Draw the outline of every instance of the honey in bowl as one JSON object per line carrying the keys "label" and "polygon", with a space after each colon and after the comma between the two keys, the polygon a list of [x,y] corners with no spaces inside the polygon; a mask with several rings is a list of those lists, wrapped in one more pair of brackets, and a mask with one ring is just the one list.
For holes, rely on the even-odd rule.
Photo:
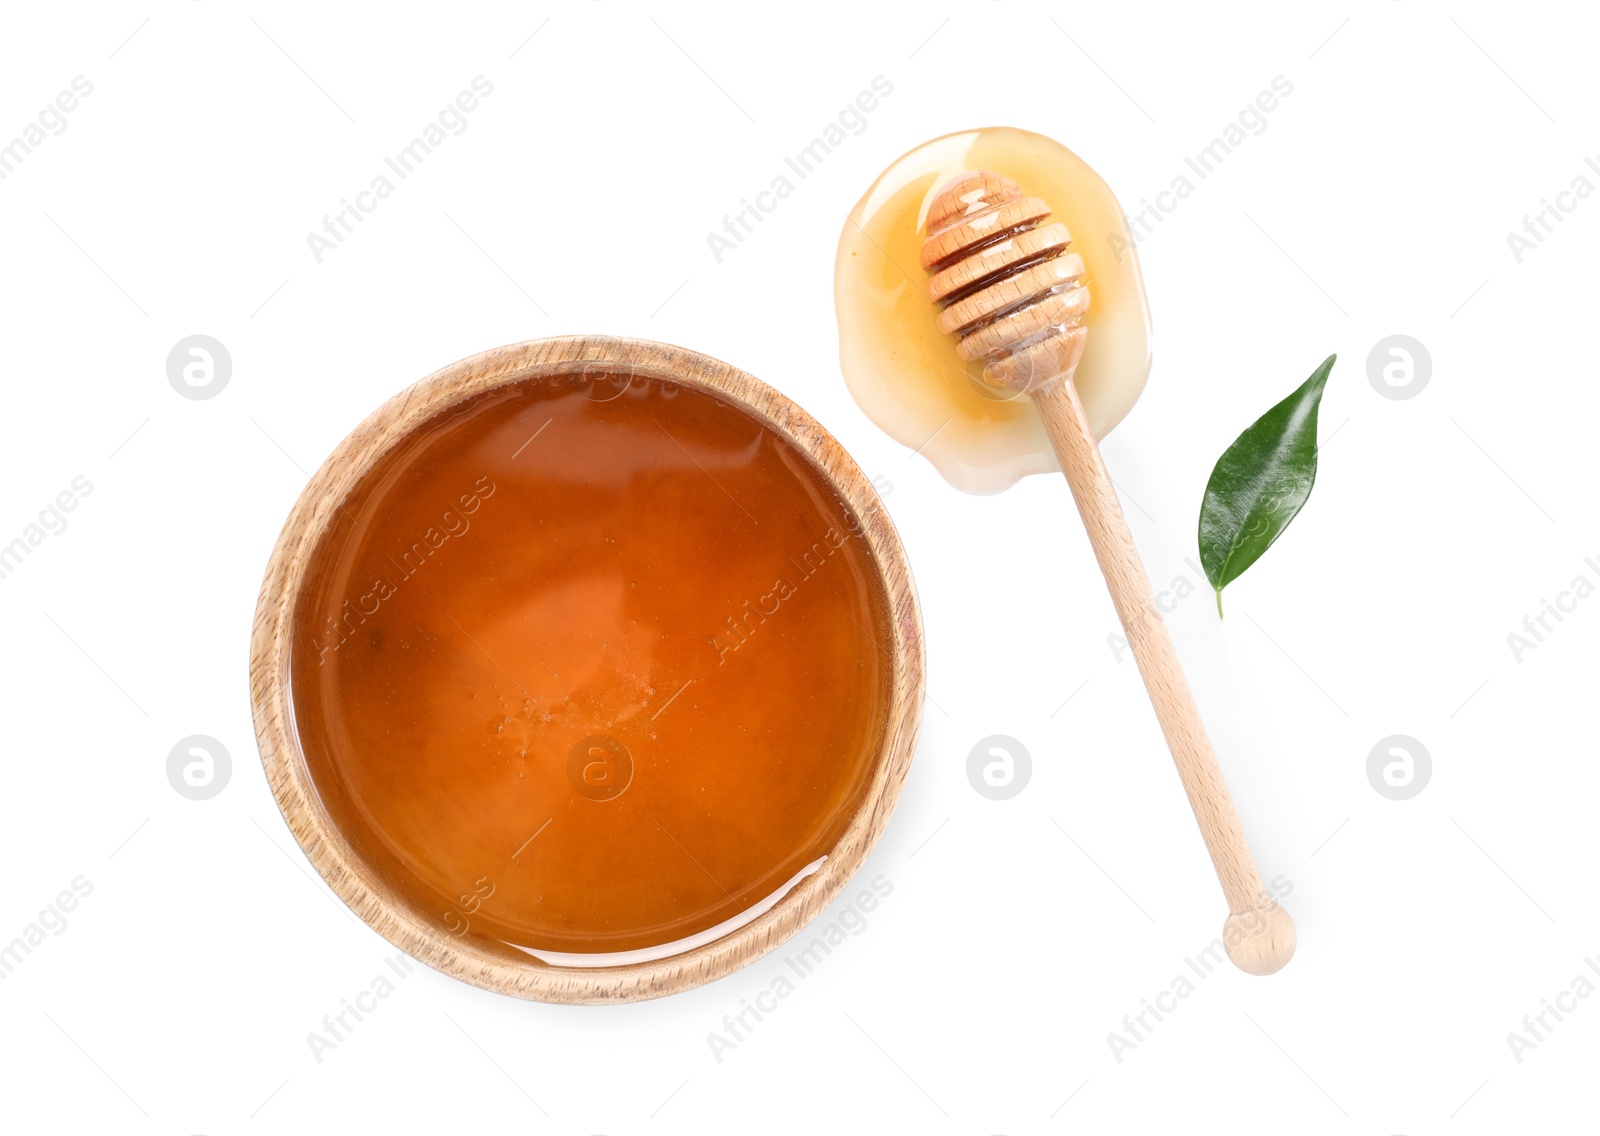
{"label": "honey in bowl", "polygon": [[1102,438],[1128,413],[1143,389],[1150,367],[1148,306],[1136,254],[1117,200],[1107,184],[1082,158],[1049,137],[1013,128],[991,128],[946,135],[919,146],[898,159],[870,186],[845,223],[836,257],[835,284],[842,372],[854,399],[882,430],[929,459],[949,482],[968,493],[1003,491],[1026,474],[1052,472],[1060,468],[1031,399],[992,390],[982,377],[983,361],[964,365],[957,354],[955,337],[936,326],[939,310],[927,294],[928,276],[919,259],[929,208],[941,188],[965,171],[993,170],[1018,183],[1023,193],[1051,203],[1072,237],[1071,251],[1082,257],[1092,302],[1082,322],[1089,332],[1073,378],[1094,435]]}
{"label": "honey in bowl", "polygon": [[701,389],[645,376],[567,373],[495,385],[437,414],[387,450],[357,482],[317,539],[293,611],[289,669],[294,723],[315,793],[339,832],[388,893],[455,940],[564,966],[614,966],[688,951],[753,920],[821,865],[860,806],[887,732],[894,632],[884,585],[857,517],[806,454],[743,408]]}

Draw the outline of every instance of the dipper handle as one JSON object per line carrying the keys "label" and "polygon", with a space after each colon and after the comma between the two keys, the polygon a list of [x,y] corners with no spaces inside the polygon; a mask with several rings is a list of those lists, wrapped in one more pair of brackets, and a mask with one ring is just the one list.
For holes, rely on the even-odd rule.
{"label": "dipper handle", "polygon": [[928,295],[940,308],[939,327],[956,337],[956,352],[965,363],[983,363],[983,379],[998,390],[1034,398],[1078,508],[1230,908],[1222,939],[1230,959],[1244,971],[1264,976],[1285,966],[1295,948],[1294,922],[1266,892],[1143,568],[1072,379],[1086,339],[1090,294],[1082,258],[1069,251],[1072,239],[1064,224],[1049,222],[1051,207],[1001,174],[969,170],[944,185],[930,204],[920,261],[929,274]]}
{"label": "dipper handle", "polygon": [[1273,974],[1290,960],[1296,945],[1294,925],[1287,911],[1267,894],[1193,698],[1139,558],[1108,473],[1070,377],[1066,377],[1033,394],[1076,503],[1229,906],[1222,940],[1232,962],[1250,974]]}

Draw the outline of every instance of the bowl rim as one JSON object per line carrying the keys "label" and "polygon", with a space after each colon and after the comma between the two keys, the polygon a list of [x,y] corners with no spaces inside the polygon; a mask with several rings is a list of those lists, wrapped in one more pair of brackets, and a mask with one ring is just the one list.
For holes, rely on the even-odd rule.
{"label": "bowl rim", "polygon": [[[913,753],[924,701],[925,667],[921,613],[903,547],[872,483],[838,442],[798,404],[750,374],[697,351],[643,339],[575,334],[527,341],[485,351],[445,366],[390,398],[345,437],[306,484],[287,518],[270,556],[257,602],[251,638],[250,685],[255,732],[268,784],[297,843],[334,893],[384,939],[430,967],[484,989],[538,1001],[571,1004],[629,1002],[664,996],[710,982],[771,952],[816,917],[849,883],[880,836],[897,801]],[[885,732],[866,790],[843,833],[819,869],[796,884],[764,913],[721,938],[667,958],[608,967],[562,967],[533,958],[515,962],[425,919],[378,877],[337,828],[314,787],[294,723],[289,670],[292,614],[313,553],[334,513],[374,463],[416,428],[447,408],[482,392],[524,379],[575,373],[642,375],[699,389],[736,405],[805,454],[855,514],[888,601],[886,641],[891,666]]]}

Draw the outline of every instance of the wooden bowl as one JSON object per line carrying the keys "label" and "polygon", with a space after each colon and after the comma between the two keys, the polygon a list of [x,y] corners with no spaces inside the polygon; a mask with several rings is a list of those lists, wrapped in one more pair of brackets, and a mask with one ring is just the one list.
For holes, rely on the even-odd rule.
{"label": "wooden bowl", "polygon": [[[294,836],[333,891],[379,934],[413,957],[449,975],[486,989],[540,1001],[572,1004],[635,1001],[671,994],[717,978],[766,954],[795,934],[840,893],[880,836],[899,794],[913,751],[924,695],[924,662],[920,613],[902,546],[870,482],[843,449],[811,416],[782,394],[734,367],[693,351],[637,339],[572,335],[493,349],[445,367],[390,399],[349,435],[311,478],[289,516],[268,563],[255,617],[251,650],[251,693],[257,737],[269,784]],[[708,393],[742,410],[804,454],[857,518],[886,600],[888,617],[880,646],[889,661],[884,729],[857,805],[819,868],[785,893],[770,909],[720,938],[667,958],[602,967],[554,965],[456,936],[391,889],[339,828],[318,793],[295,724],[290,676],[292,619],[318,542],[350,493],[389,450],[443,410],[471,396],[521,380],[585,373],[621,373],[663,380]]]}

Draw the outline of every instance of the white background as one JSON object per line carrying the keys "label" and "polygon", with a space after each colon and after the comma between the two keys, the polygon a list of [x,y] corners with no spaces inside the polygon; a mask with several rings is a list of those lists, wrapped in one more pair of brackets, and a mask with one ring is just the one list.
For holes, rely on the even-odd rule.
{"label": "white background", "polygon": [[[79,74],[94,90],[0,185],[5,371],[0,536],[7,543],[80,474],[94,490],[0,587],[6,744],[0,811],[0,943],[20,933],[79,875],[94,891],[0,985],[0,1107],[7,1130],[205,1133],[462,1129],[477,1124],[568,1133],[873,1130],[992,1133],[1269,1126],[1298,1133],[1569,1130],[1591,1107],[1600,997],[1587,999],[1518,1063],[1505,1037],[1599,954],[1594,706],[1600,599],[1588,599],[1518,662],[1505,637],[1600,555],[1593,502],[1595,198],[1517,263],[1505,239],[1600,153],[1589,14],[1534,5],[962,6],[330,6],[176,3],[9,7],[0,34],[0,141],[20,131]],[[895,889],[854,936],[719,1063],[706,1036],[784,970],[788,948],[718,983],[655,1003],[593,1010],[517,1003],[418,968],[345,1043],[316,1062],[305,1036],[381,971],[393,949],[347,913],[310,869],[282,822],[259,769],[246,695],[247,634],[267,552],[309,472],[381,400],[443,363],[507,341],[588,330],[660,338],[731,360],[800,401],[878,478],[914,565],[927,627],[930,701],[913,771],[888,831],[848,895],[881,873]],[[1280,74],[1294,92],[1140,247],[1156,323],[1156,365],[1142,402],[1104,446],[1152,578],[1200,585],[1169,617],[1265,876],[1292,879],[1299,956],[1267,980],[1218,970],[1119,1063],[1106,1040],[1218,933],[1225,906],[1134,668],[1107,647],[1115,618],[1062,482],[1039,476],[996,498],[963,497],[863,418],[840,381],[831,288],[833,249],[846,212],[882,167],[929,136],[1002,123],[1057,136],[1097,166],[1132,212]],[[1204,479],[1226,443],[1333,351],[1318,487],[1290,533],[1231,589],[1221,624],[1189,557]],[[305,238],[479,74],[494,93],[351,237],[317,264]],[[742,246],[716,263],[705,238],[880,74],[894,92]],[[967,751],[991,733],[1017,737],[1033,755],[1032,781],[1012,801],[987,801],[967,782]],[[211,801],[184,800],[167,782],[167,751],[189,734],[212,735],[232,752],[232,781]],[[1411,801],[1386,800],[1367,782],[1368,751],[1391,733],[1416,737],[1433,756],[1432,781]],[[188,401],[167,383],[168,349],[195,332],[225,343],[234,373],[219,397]],[[1394,332],[1426,344],[1433,378],[1414,399],[1383,398],[1367,380],[1368,350]]]}

